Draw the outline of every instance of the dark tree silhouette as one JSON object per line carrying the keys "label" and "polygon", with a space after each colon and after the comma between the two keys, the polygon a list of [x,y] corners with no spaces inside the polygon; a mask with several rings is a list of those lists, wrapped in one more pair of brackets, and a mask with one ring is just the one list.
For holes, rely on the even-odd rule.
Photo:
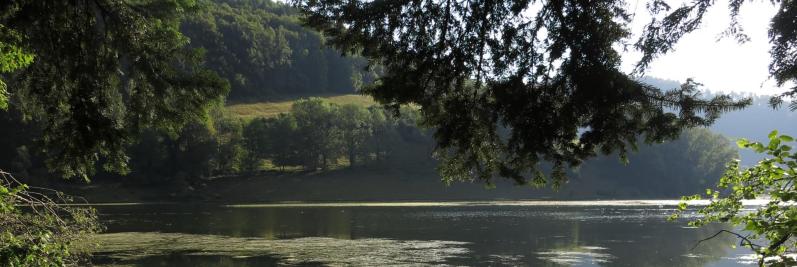
{"label": "dark tree silhouette", "polygon": [[127,157],[123,151],[137,133],[146,128],[157,128],[176,133],[186,122],[204,117],[210,104],[221,99],[228,87],[226,82],[213,73],[200,67],[201,53],[196,50],[184,48],[188,41],[178,30],[179,22],[186,13],[195,7],[194,1],[143,1],[97,0],[56,1],[12,0],[0,2],[0,40],[9,40],[8,36],[14,36],[12,46],[20,47],[34,56],[30,65],[11,74],[7,82],[11,105],[23,112],[26,118],[37,121],[43,128],[42,140],[47,150],[49,167],[67,176],[86,176],[93,173],[96,162],[102,158],[107,169],[122,172],[127,171]]}
{"label": "dark tree silhouette", "polygon": [[[716,96],[710,99],[702,99],[697,89],[699,84],[690,80],[679,88],[667,91],[658,90],[620,71],[621,50],[628,45],[630,16],[623,1],[584,1],[570,0],[536,1],[520,0],[514,1],[476,0],[378,1],[298,0],[293,3],[307,15],[306,23],[324,33],[330,43],[343,51],[366,56],[372,65],[384,66],[385,75],[365,91],[382,103],[394,107],[404,104],[418,104],[427,124],[436,128],[437,154],[442,160],[441,174],[447,179],[480,179],[488,182],[495,176],[509,177],[520,183],[547,183],[538,164],[544,160],[554,163],[553,180],[555,186],[564,180],[564,167],[576,165],[599,152],[619,151],[622,158],[629,147],[633,148],[639,135],[648,143],[676,138],[682,130],[689,127],[710,125],[722,112],[743,108],[750,100],[735,101],[728,96]],[[641,71],[654,56],[668,51],[680,36],[694,29],[699,22],[695,9],[707,8],[711,1],[699,1],[696,7],[676,10],[662,21],[656,20],[636,47],[646,55],[637,69]],[[662,12],[668,8],[661,0],[650,4],[652,10]]]}

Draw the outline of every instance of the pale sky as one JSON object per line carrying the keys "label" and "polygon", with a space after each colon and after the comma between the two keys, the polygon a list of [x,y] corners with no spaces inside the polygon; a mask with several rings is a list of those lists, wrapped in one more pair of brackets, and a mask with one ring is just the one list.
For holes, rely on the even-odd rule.
{"label": "pale sky", "polygon": [[[751,41],[740,45],[732,38],[727,38],[717,41],[718,37],[728,26],[730,21],[728,16],[727,1],[719,0],[704,18],[701,28],[684,37],[675,47],[675,51],[655,59],[646,73],[647,76],[683,81],[690,77],[703,84],[705,89],[716,91],[750,92],[758,94],[770,94],[784,92],[784,88],[777,88],[773,79],[769,79],[768,66],[770,61],[768,35],[769,22],[778,8],[767,1],[746,2],[740,13],[740,22]],[[650,18],[644,4],[647,0],[639,0],[633,25],[635,36],[634,41]],[[635,52],[624,53],[623,70],[630,72],[634,63],[638,60],[639,54]],[[630,0],[629,5],[633,8],[636,2]]]}
{"label": "pale sky", "polygon": [[[682,82],[691,77],[704,85],[703,89],[728,92],[745,92],[759,94],[774,94],[784,92],[786,89],[776,87],[774,80],[769,78],[768,66],[770,62],[768,34],[769,23],[778,8],[768,1],[745,1],[740,13],[739,20],[751,41],[740,45],[735,39],[727,37],[718,41],[718,37],[726,30],[730,22],[726,0],[717,0],[715,4],[707,13],[700,28],[682,38],[673,51],[655,59],[645,75]],[[629,8],[637,11],[632,25],[635,36],[628,41],[632,43],[636,41],[644,26],[651,20],[645,5],[651,0],[626,0]],[[629,73],[633,70],[633,64],[639,60],[639,53],[631,51],[623,54],[623,70]],[[679,7],[681,2],[691,2],[691,0],[672,0],[667,2],[674,8]]]}

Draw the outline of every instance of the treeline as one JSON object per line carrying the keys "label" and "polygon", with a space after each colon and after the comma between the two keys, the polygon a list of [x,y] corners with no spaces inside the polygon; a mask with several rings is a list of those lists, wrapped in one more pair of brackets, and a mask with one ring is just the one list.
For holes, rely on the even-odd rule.
{"label": "treeline", "polygon": [[[266,171],[274,173],[297,172],[322,172],[332,169],[362,167],[377,171],[389,169],[421,171],[433,173],[437,163],[431,156],[434,143],[430,131],[418,127],[420,117],[417,110],[403,107],[398,115],[379,106],[366,107],[352,104],[338,105],[319,98],[295,100],[289,113],[283,113],[275,117],[254,119],[245,121],[219,113],[214,114],[210,124],[191,124],[176,139],[164,134],[149,135],[131,149],[133,172],[126,178],[118,177],[135,183],[150,182],[154,183],[198,181],[202,178],[229,175],[254,174]],[[738,156],[736,147],[730,139],[704,128],[686,130],[679,138],[671,142],[651,145],[640,144],[637,151],[629,152],[627,164],[619,161],[616,154],[600,156],[569,172],[571,179],[565,189],[573,194],[606,197],[675,197],[685,194],[699,193],[715,184],[723,172],[725,163]]]}
{"label": "treeline", "polygon": [[406,166],[410,164],[432,165],[431,152],[433,142],[428,133],[416,126],[419,116],[416,110],[409,108],[402,108],[399,113],[376,106],[366,107],[353,104],[340,105],[327,102],[319,98],[308,98],[295,101],[290,112],[271,118],[258,118],[248,121],[227,115],[223,110],[216,111],[207,123],[192,123],[183,128],[177,136],[151,131],[143,135],[137,143],[130,148],[132,171],[126,179],[142,182],[160,183],[172,180],[187,181],[226,175],[252,174],[264,171],[314,171],[361,166]]}
{"label": "treeline", "polygon": [[695,128],[684,131],[678,139],[660,144],[639,146],[638,150],[628,154],[628,164],[618,161],[619,155],[615,154],[600,156],[586,162],[579,168],[574,171],[574,183],[578,184],[599,196],[610,197],[622,196],[627,197],[678,197],[682,195],[703,193],[705,189],[714,186],[725,171],[725,164],[738,156],[736,145],[729,139],[722,135],[705,128]]}
{"label": "treeline", "polygon": [[[421,116],[417,110],[405,107],[398,110],[389,110],[379,106],[367,107],[355,104],[338,105],[319,98],[305,98],[294,102],[290,111],[271,118],[259,118],[244,120],[227,113],[223,107],[214,108],[207,120],[189,123],[175,133],[152,130],[145,130],[128,149],[130,160],[130,172],[124,176],[99,172],[95,179],[121,179],[138,183],[160,183],[172,180],[194,180],[224,175],[249,174],[264,171],[311,171],[360,166],[373,166],[382,167],[417,165],[434,166],[431,153],[434,144],[429,132],[416,126]],[[48,177],[43,156],[46,152],[38,146],[39,130],[34,126],[23,122],[14,111],[0,115],[0,121],[7,130],[2,133],[0,167],[19,173],[24,177]]]}
{"label": "treeline", "polygon": [[[138,137],[134,145],[128,148],[131,170],[126,176],[99,172],[93,180],[132,184],[169,185],[175,192],[200,185],[204,179],[221,176],[254,175],[264,172],[275,174],[294,172],[322,172],[326,170],[355,167],[381,172],[390,169],[403,172],[407,170],[433,174],[438,163],[430,156],[434,145],[430,130],[425,130],[417,126],[420,116],[417,110],[403,107],[398,114],[378,106],[367,107],[353,104],[338,105],[319,98],[295,100],[290,111],[274,117],[245,120],[227,114],[222,107],[215,109],[207,121],[190,123],[176,133],[148,131]],[[698,193],[716,183],[723,170],[724,164],[737,155],[735,147],[729,139],[704,128],[687,130],[675,141],[654,145],[640,145],[638,151],[629,153],[627,165],[617,160],[617,155],[607,155],[585,162],[581,167],[570,172],[570,182],[562,188],[574,196],[631,197],[671,197],[691,193]],[[48,177],[42,155],[44,151],[37,145],[37,129],[9,116],[15,112],[10,112],[2,118],[5,131],[0,142],[0,168],[18,173],[27,179]],[[401,177],[408,180],[416,177]],[[52,183],[51,179],[42,182]]]}
{"label": "treeline", "polygon": [[420,116],[416,110],[409,108],[403,108],[397,117],[378,106],[364,107],[353,104],[339,105],[325,102],[317,97],[296,101],[293,105],[290,113],[284,113],[275,118],[257,118],[248,123],[243,130],[244,144],[251,151],[246,165],[251,169],[261,165],[263,159],[281,168],[300,165],[307,169],[327,169],[333,165],[340,165],[342,160],[348,166],[382,162],[389,158],[399,149],[398,144],[414,143],[419,144],[430,144],[431,140],[425,132],[415,126]]}
{"label": "treeline", "polygon": [[206,65],[231,83],[231,91],[227,99],[234,102],[250,102],[275,99],[284,96],[352,93],[364,83],[370,82],[376,74],[365,70],[366,60],[359,57],[343,57],[340,52],[325,46],[323,37],[318,32],[302,27],[298,12],[286,5],[265,0],[205,0],[199,13],[189,17],[182,23],[181,30],[190,40],[190,46],[204,50]]}

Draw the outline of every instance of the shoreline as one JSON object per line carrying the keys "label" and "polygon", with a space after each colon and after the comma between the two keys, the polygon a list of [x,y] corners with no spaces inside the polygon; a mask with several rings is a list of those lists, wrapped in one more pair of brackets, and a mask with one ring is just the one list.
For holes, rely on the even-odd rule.
{"label": "shoreline", "polygon": [[[257,203],[232,203],[210,202],[134,202],[70,204],[64,206],[145,206],[168,205],[208,205],[231,208],[277,208],[344,207],[487,207],[491,206],[546,207],[582,207],[597,206],[612,207],[653,206],[657,207],[668,206],[677,207],[681,201],[676,199],[645,199],[623,200],[607,200],[603,199],[591,200],[550,200],[530,199],[528,200],[490,200],[468,201],[449,200],[437,201],[424,200],[412,201],[315,201],[308,202],[298,201],[288,201]],[[744,201],[744,206],[756,206],[765,204],[768,200],[761,199]],[[693,200],[686,203],[691,206],[704,206],[709,204],[709,200]]]}

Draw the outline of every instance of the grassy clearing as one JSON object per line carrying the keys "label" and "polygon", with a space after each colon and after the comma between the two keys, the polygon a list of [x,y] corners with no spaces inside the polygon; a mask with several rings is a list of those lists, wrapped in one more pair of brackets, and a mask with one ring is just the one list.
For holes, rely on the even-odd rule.
{"label": "grassy clearing", "polygon": [[[296,99],[283,100],[285,101],[238,104],[230,105],[226,107],[230,113],[237,117],[247,120],[259,117],[274,117],[281,113],[285,113],[290,112],[292,104]],[[329,102],[340,105],[347,104],[354,104],[364,106],[371,106],[377,104],[371,97],[360,95],[350,94],[348,95],[318,96]]]}
{"label": "grassy clearing", "polygon": [[[301,166],[278,166],[274,164],[269,160],[260,160],[259,167],[255,170],[259,171],[274,172],[286,174],[295,173],[299,173],[311,170]],[[348,157],[342,156],[337,159],[329,161],[327,168],[321,171],[327,171],[340,170],[345,169],[351,167]],[[368,160],[374,160],[372,158]]]}

